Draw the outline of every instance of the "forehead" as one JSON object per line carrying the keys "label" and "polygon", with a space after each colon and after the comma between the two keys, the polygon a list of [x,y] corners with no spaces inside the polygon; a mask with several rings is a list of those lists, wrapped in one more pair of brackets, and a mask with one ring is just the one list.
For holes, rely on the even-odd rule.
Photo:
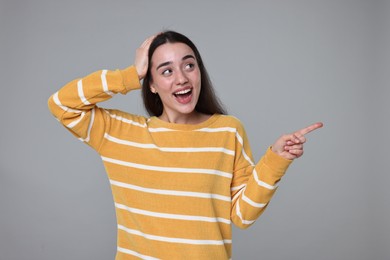
{"label": "forehead", "polygon": [[181,61],[183,57],[187,56],[188,55],[192,55],[195,57],[194,53],[191,48],[187,45],[183,43],[166,43],[157,47],[152,56],[151,61],[151,62],[156,65],[163,62],[174,62]]}

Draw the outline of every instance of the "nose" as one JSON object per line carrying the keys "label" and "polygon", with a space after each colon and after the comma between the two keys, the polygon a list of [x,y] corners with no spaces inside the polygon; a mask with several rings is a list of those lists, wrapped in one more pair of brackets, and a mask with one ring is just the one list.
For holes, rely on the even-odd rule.
{"label": "nose", "polygon": [[176,81],[177,85],[182,85],[188,82],[188,79],[185,73],[186,72],[181,71],[183,70],[178,70],[176,76]]}

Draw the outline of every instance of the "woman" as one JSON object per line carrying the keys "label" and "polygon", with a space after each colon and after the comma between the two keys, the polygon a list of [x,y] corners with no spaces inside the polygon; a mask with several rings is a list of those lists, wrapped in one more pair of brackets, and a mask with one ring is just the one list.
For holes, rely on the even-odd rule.
{"label": "woman", "polygon": [[[279,181],[292,161],[303,154],[304,135],[322,126],[320,122],[291,134],[280,137],[267,151],[258,163],[254,164],[246,134],[242,125],[236,118],[226,115],[214,93],[200,55],[194,44],[185,36],[170,30],[149,38],[137,50],[134,65],[122,70],[111,71],[103,70],[70,82],[49,99],[49,108],[59,121],[81,140],[89,145],[99,153],[104,163],[112,189],[116,210],[118,228],[117,253],[116,259],[231,259],[231,222],[241,228],[248,228],[265,209],[276,189]],[[117,93],[125,94],[130,91],[141,88],[140,80],[143,80],[142,92],[145,106],[151,117],[137,116],[120,111],[100,108],[95,105],[110,98]]]}

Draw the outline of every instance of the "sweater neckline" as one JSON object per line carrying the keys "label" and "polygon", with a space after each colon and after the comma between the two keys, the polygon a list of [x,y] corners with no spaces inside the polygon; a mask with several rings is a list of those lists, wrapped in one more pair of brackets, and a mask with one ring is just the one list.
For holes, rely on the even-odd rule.
{"label": "sweater neckline", "polygon": [[162,120],[155,116],[151,117],[150,116],[149,123],[148,122],[149,127],[157,128],[161,127],[171,129],[171,130],[190,131],[197,130],[208,126],[215,122],[221,115],[219,114],[213,114],[206,120],[198,124],[184,124],[170,123]]}

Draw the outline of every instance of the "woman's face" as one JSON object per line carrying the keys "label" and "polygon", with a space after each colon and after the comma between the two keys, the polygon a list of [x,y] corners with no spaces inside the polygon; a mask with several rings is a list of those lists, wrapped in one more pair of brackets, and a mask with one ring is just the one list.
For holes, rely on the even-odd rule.
{"label": "woman's face", "polygon": [[195,107],[198,101],[201,88],[201,77],[199,67],[193,51],[190,47],[183,43],[167,43],[157,47],[152,56],[151,61],[151,68],[150,68],[152,79],[150,86],[152,92],[157,93],[161,98],[163,105],[163,112],[162,116],[172,119],[176,119],[190,116],[195,111]]}

